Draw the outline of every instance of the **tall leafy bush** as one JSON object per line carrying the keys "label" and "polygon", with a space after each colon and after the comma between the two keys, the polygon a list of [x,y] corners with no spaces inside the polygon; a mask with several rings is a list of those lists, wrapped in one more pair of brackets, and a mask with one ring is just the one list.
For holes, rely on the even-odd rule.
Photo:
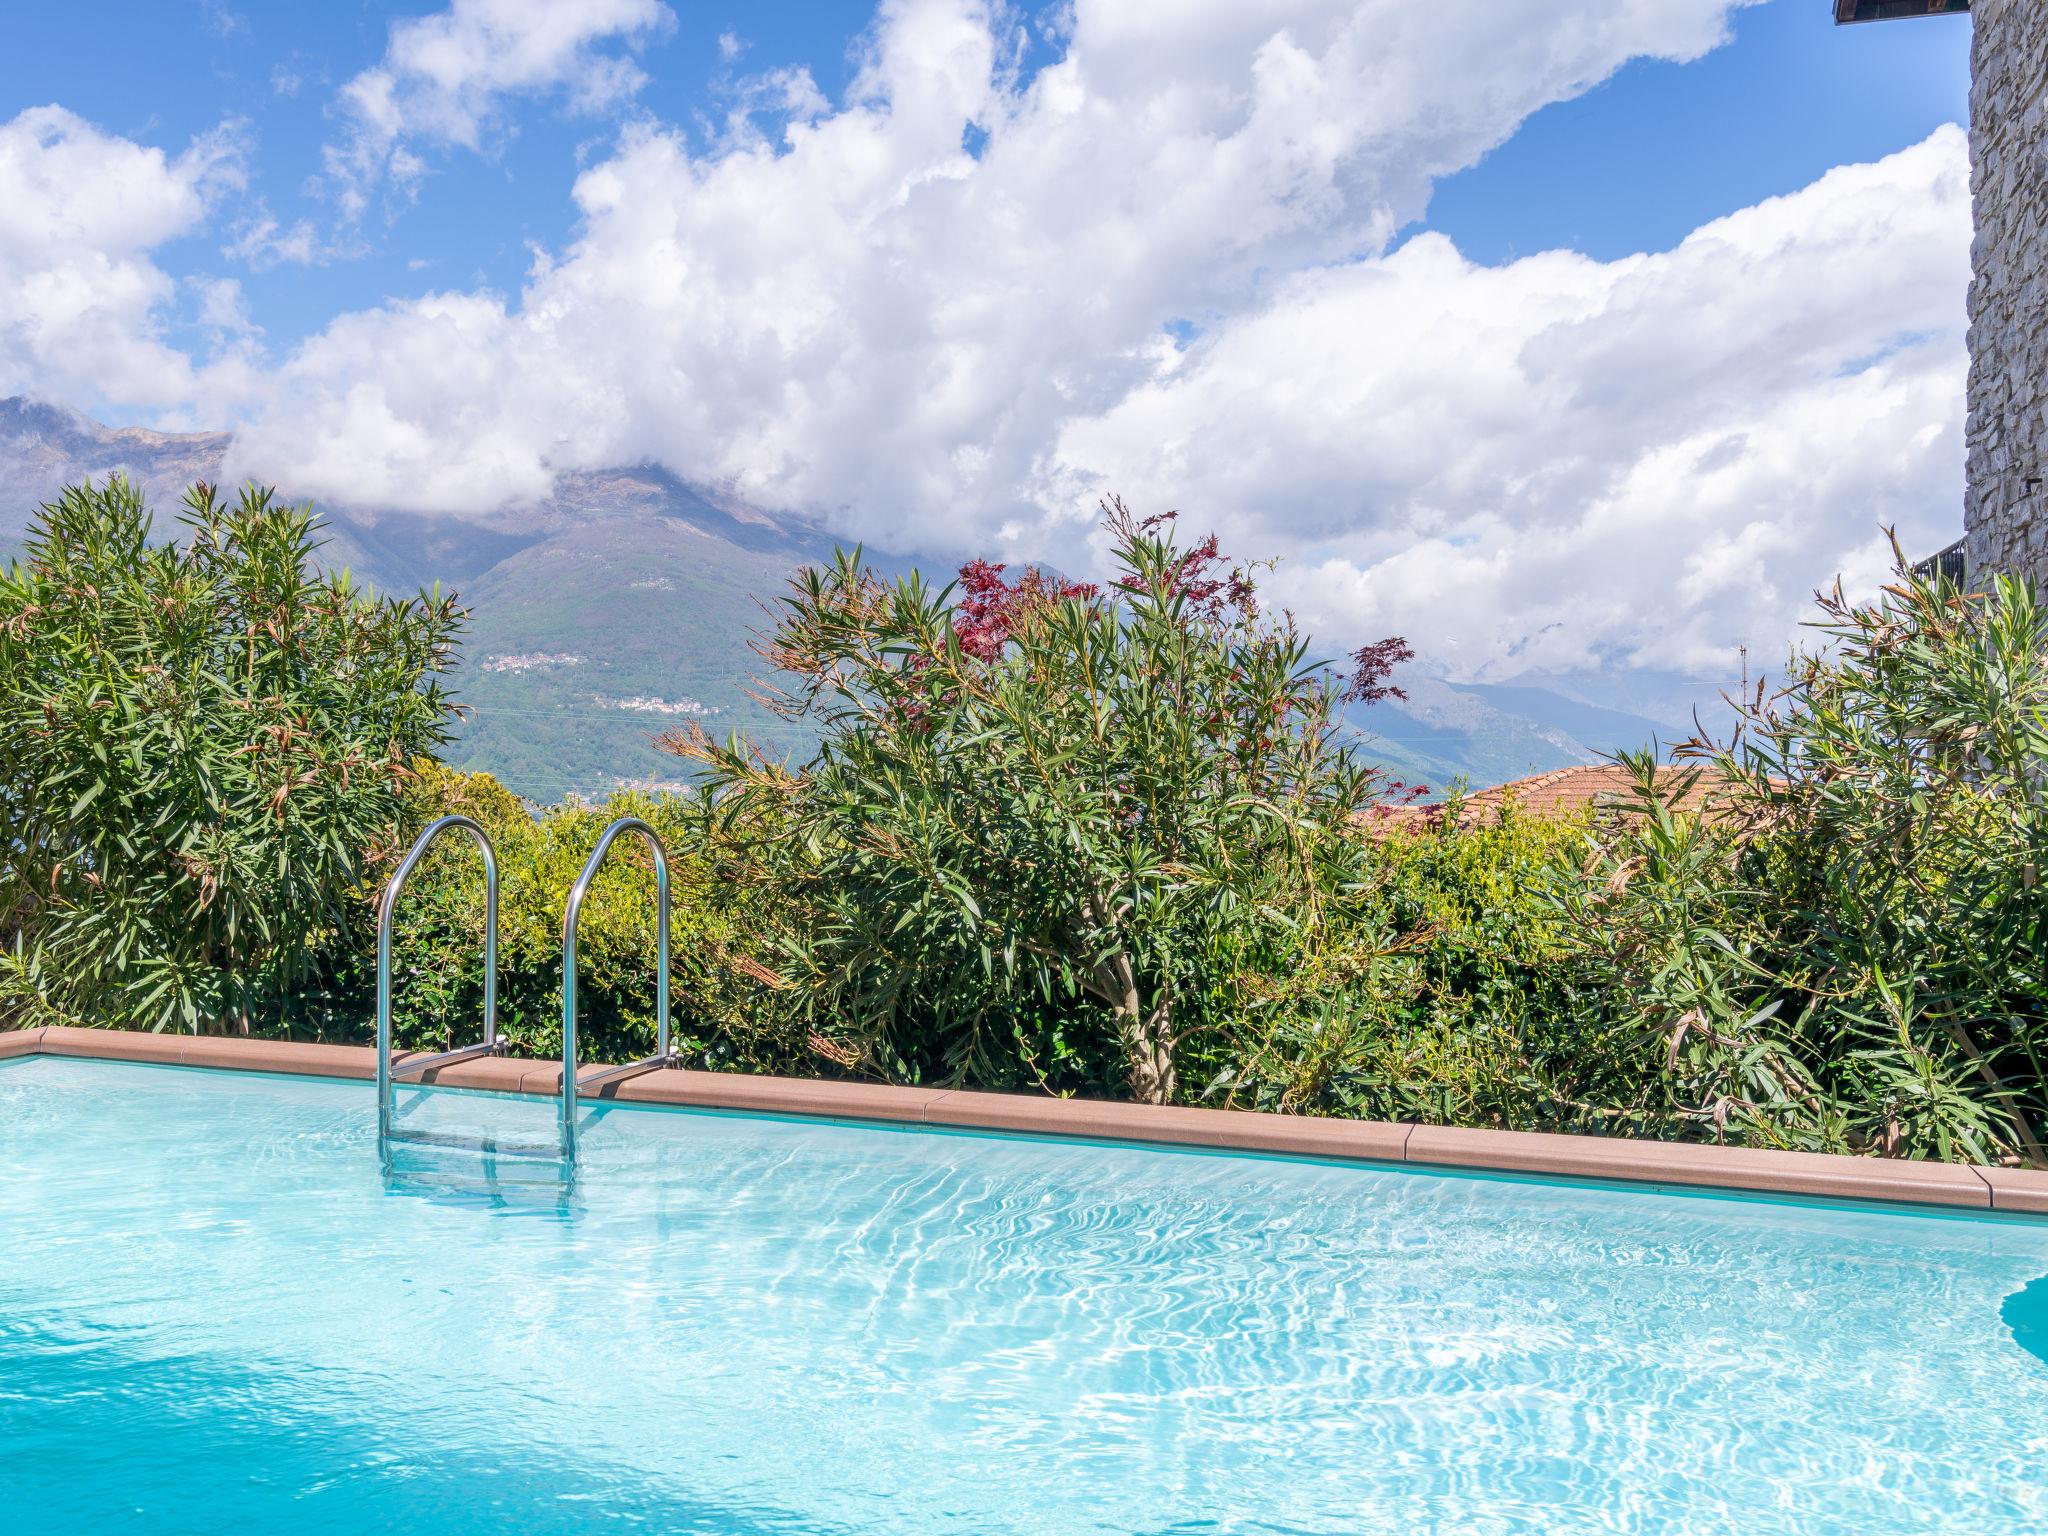
{"label": "tall leafy bush", "polygon": [[2048,1034],[2048,899],[2040,878],[2048,848],[2048,612],[2027,585],[2001,576],[1976,593],[1901,569],[1897,582],[1867,604],[1825,595],[1817,628],[1824,643],[1795,658],[1784,687],[1742,699],[1740,727],[1728,742],[1694,741],[1680,751],[1713,792],[1703,814],[1677,816],[1657,806],[1654,784],[1674,771],[1637,761],[1643,814],[1613,825],[1582,872],[1557,886],[1557,908],[1579,935],[1578,955],[1601,1012],[1635,1022],[1656,1044],[1667,1111],[1679,1128],[1765,1144],[1977,1160],[2003,1156],[2042,1162]]}
{"label": "tall leafy bush", "polygon": [[[823,745],[799,768],[693,732],[670,743],[708,770],[710,846],[736,883],[777,894],[763,957],[814,1030],[851,1062],[895,1077],[1120,1089],[1149,1102],[1173,1098],[1186,1060],[1228,1049],[1222,1033],[1260,978],[1286,974],[1331,940],[1340,911],[1373,871],[1352,823],[1384,790],[1374,770],[1338,738],[1332,707],[1341,685],[1287,618],[1260,612],[1248,571],[1225,563],[1212,540],[1181,547],[1170,519],[1140,520],[1113,502],[1104,521],[1121,574],[1107,590],[977,563],[944,591],[913,577],[887,584],[853,553],[798,577],[763,652],[784,678],[778,708],[819,722]],[[1361,655],[1360,691],[1385,690],[1384,669],[1406,651],[1395,640]]]}
{"label": "tall leafy bush", "polygon": [[253,488],[226,503],[206,484],[191,489],[177,540],[153,544],[151,519],[135,486],[118,478],[66,490],[28,530],[26,558],[0,574],[0,899],[9,951],[0,966],[0,1007],[10,1019],[163,1029],[250,1028],[316,975],[322,938],[346,924],[350,896],[368,866],[392,847],[410,762],[442,743],[452,707],[438,679],[449,663],[460,615],[449,597],[379,598],[316,566],[314,517]]}
{"label": "tall leafy bush", "polygon": [[1230,1059],[1205,1090],[1207,1099],[1229,1106],[1453,1125],[1614,1133],[1652,1129],[1638,1102],[1654,1082],[1657,1065],[1635,1046],[1635,1031],[1588,1009],[1567,965],[1571,939],[1544,899],[1552,879],[1575,873],[1594,826],[1590,815],[1527,815],[1510,800],[1498,818],[1467,819],[1454,802],[1437,813],[1399,821],[1371,820],[1375,883],[1355,893],[1346,918],[1352,935],[1250,999],[1230,1032]]}

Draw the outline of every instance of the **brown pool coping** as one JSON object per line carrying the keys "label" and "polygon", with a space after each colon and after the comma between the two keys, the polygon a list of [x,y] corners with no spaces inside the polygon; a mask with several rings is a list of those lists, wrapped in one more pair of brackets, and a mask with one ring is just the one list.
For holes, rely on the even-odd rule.
{"label": "brown pool coping", "polygon": [[[606,1101],[914,1124],[1452,1169],[1935,1206],[2048,1214],[2048,1172],[1584,1136],[1468,1129],[1186,1107],[1173,1107],[666,1069],[608,1083],[589,1097]],[[368,1047],[50,1027],[0,1034],[0,1058],[35,1054],[358,1080],[375,1079],[376,1053]],[[561,1065],[553,1061],[497,1057],[459,1062],[431,1072],[426,1080],[440,1086],[550,1096],[560,1093]]]}

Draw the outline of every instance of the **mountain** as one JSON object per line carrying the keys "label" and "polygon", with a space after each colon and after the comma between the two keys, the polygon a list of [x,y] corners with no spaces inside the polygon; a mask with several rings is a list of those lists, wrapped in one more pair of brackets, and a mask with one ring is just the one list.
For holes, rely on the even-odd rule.
{"label": "mountain", "polygon": [[86,477],[101,478],[118,470],[139,483],[152,506],[170,508],[194,480],[215,480],[231,437],[226,433],[172,434],[137,428],[110,429],[75,412],[18,397],[0,398],[0,551],[18,549],[20,533],[33,509],[64,486]]}
{"label": "mountain", "polygon": [[[488,769],[531,798],[604,794],[621,783],[680,783],[684,765],[651,745],[659,733],[696,721],[719,733],[738,728],[774,747],[801,747],[803,737],[748,696],[758,664],[747,644],[793,567],[830,556],[832,539],[810,525],[772,517],[689,486],[657,467],[565,474],[546,502],[481,521],[321,503],[324,565],[343,566],[384,591],[409,591],[439,582],[459,595],[471,615],[455,686],[468,711],[449,756],[461,766]],[[120,471],[142,485],[168,537],[181,493],[193,480],[218,480],[229,439],[225,433],[178,434],[109,428],[73,411],[16,398],[0,401],[0,558],[15,552],[34,508],[67,484]]]}
{"label": "mountain", "polygon": [[1404,783],[1426,785],[1433,799],[1461,780],[1470,788],[1482,788],[1560,767],[1599,762],[1617,751],[1671,742],[1685,736],[1668,722],[1624,711],[1589,706],[1539,687],[1455,683],[1409,670],[1399,677],[1408,699],[1348,709],[1345,720],[1361,747]]}
{"label": "mountain", "polygon": [[781,591],[795,566],[831,557],[831,540],[812,530],[721,507],[662,471],[644,469],[565,477],[553,510],[560,519],[545,535],[499,561],[460,589],[473,614],[461,695],[475,712],[461,740],[466,763],[491,768],[524,793],[545,798],[624,780],[676,780],[684,765],[647,744],[660,732],[696,722],[719,734],[738,727],[777,751],[802,748],[808,733],[776,718],[748,696],[761,668],[747,641],[766,624],[765,603]]}
{"label": "mountain", "polygon": [[[457,592],[472,614],[455,691],[469,709],[449,757],[463,767],[488,769],[531,799],[602,794],[623,783],[679,784],[684,764],[651,745],[661,732],[696,722],[717,733],[742,729],[776,752],[802,750],[805,732],[775,718],[750,695],[761,666],[748,645],[795,566],[828,558],[835,540],[822,527],[762,512],[651,466],[563,474],[548,500],[483,521],[323,503],[323,559],[385,590],[408,591],[437,582]],[[1410,698],[1352,710],[1346,720],[1358,740],[1397,777],[1441,791],[1457,778],[1481,787],[1689,733],[1670,709],[1603,705],[1597,680],[1578,678],[1459,684],[1412,667],[1401,678]],[[178,499],[193,480],[218,480],[230,435],[111,428],[59,406],[0,398],[0,560],[14,553],[33,510],[67,484],[120,471],[139,482],[169,535]]]}

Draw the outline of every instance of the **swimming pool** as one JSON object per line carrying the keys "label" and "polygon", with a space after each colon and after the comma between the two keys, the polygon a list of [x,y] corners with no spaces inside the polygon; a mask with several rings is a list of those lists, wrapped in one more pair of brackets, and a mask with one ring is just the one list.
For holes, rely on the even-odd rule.
{"label": "swimming pool", "polygon": [[[1956,1216],[676,1110],[593,1108],[573,1189],[548,1166],[413,1148],[380,1169],[367,1085],[32,1057],[0,1065],[0,1525],[12,1532],[469,1532],[1164,1533],[1970,1532],[2048,1530],[2048,1363],[2019,1345],[2002,1309],[2048,1270],[2048,1224],[1993,1216]],[[549,1133],[547,1101],[401,1089],[413,1125],[529,1140]]]}

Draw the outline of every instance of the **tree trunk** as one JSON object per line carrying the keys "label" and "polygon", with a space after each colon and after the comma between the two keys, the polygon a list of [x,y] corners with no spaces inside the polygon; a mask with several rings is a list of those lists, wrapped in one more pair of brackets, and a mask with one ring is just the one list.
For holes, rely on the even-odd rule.
{"label": "tree trunk", "polygon": [[1172,1102],[1177,1083],[1170,1034],[1170,1000],[1163,998],[1149,1016],[1144,1010],[1130,958],[1118,953],[1109,966],[1116,985],[1112,1005],[1127,1058],[1132,1095],[1140,1102],[1163,1104]]}
{"label": "tree trunk", "polygon": [[[1117,950],[1096,969],[1090,989],[1110,1005],[1126,1056],[1131,1094],[1139,1103],[1170,1104],[1177,1086],[1171,1035],[1171,995],[1165,982],[1160,985],[1158,1002],[1149,1014],[1145,1010],[1134,967],[1127,952]],[[1091,892],[1083,901],[1087,917],[1099,928],[1111,927],[1111,905],[1099,895]]]}
{"label": "tree trunk", "polygon": [[1177,1079],[1170,1045],[1157,1033],[1140,1022],[1134,1028],[1125,1026],[1125,1017],[1120,1010],[1119,1025],[1123,1028],[1127,1054],[1130,1062],[1130,1082],[1133,1097],[1142,1103],[1170,1104],[1176,1091]]}

